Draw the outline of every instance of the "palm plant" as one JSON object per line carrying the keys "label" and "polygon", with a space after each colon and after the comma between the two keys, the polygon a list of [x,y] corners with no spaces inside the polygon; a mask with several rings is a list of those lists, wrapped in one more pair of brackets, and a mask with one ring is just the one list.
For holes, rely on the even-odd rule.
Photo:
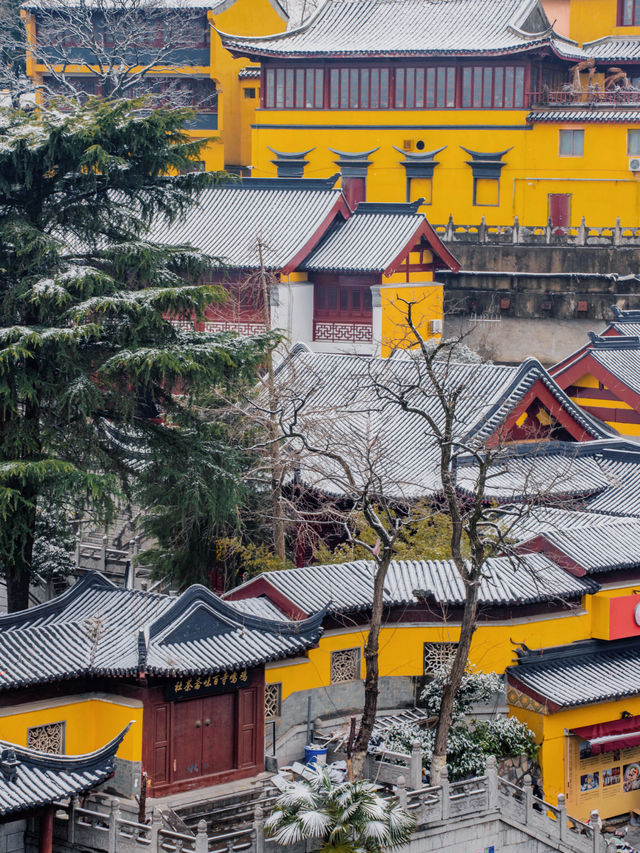
{"label": "palm plant", "polygon": [[415,818],[391,799],[386,799],[377,794],[374,785],[366,780],[335,782],[326,766],[315,765],[308,780],[290,783],[277,800],[273,811],[265,823],[266,834],[280,844],[291,845],[307,840],[318,840],[320,853],[375,853],[400,847],[408,842],[415,825]]}

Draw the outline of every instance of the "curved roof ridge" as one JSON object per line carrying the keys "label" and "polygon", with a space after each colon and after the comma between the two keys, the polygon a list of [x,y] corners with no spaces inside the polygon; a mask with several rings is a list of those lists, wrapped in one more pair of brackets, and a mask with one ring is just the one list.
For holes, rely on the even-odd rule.
{"label": "curved roof ridge", "polygon": [[[73,601],[81,595],[88,589],[100,589],[98,588],[117,590],[121,588],[100,572],[96,571],[88,571],[83,577],[72,586],[61,594],[50,600],[24,610],[12,612],[0,615],[0,629],[6,626],[19,626],[23,623],[32,621],[37,618],[58,613],[71,601]],[[68,620],[73,622],[78,620]]]}
{"label": "curved roof ridge", "polygon": [[28,760],[30,764],[46,766],[52,769],[71,770],[81,769],[87,765],[91,765],[103,758],[115,755],[121,743],[135,721],[131,720],[121,732],[104,745],[89,753],[75,754],[62,754],[50,753],[34,749],[2,740],[0,740],[0,749],[5,748],[13,750],[18,760]]}
{"label": "curved roof ridge", "polygon": [[172,606],[148,626],[148,636],[150,642],[157,639],[193,612],[199,606],[206,606],[216,616],[233,628],[250,628],[280,634],[295,634],[307,630],[314,630],[322,619],[316,614],[304,620],[284,622],[239,610],[201,584],[194,584],[179,596]]}

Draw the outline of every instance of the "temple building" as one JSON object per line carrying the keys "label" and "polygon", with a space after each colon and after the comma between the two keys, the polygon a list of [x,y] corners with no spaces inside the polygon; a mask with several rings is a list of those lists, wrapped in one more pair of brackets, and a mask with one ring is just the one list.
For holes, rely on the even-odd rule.
{"label": "temple building", "polygon": [[[105,96],[109,94],[97,72],[112,61],[117,67],[123,55],[132,77],[137,78],[127,97],[153,94],[170,105],[192,106],[198,113],[188,130],[191,137],[206,140],[200,165],[207,170],[227,169],[240,171],[251,164],[251,125],[259,98],[259,80],[254,73],[258,68],[242,60],[234,59],[222,46],[215,27],[247,35],[276,33],[285,29],[289,17],[277,0],[225,0],[211,3],[163,4],[173,22],[164,27],[159,8],[140,6],[141,13],[154,18],[140,23],[140,45],[128,34],[103,33],[104,25],[97,9],[92,34],[67,32],[64,21],[68,13],[64,3],[26,2],[21,6],[31,47],[27,51],[26,73],[37,85],[56,90],[55,76],[63,73],[76,89],[88,95]],[[134,9],[123,13],[133,24]],[[155,57],[158,67],[145,68]],[[156,30],[149,46],[150,27]],[[56,13],[61,20],[56,27]]]}
{"label": "temple building", "polygon": [[613,306],[614,319],[600,335],[589,333],[589,343],[554,366],[550,371],[555,380],[578,405],[622,434],[640,437],[640,311],[625,311]]}
{"label": "temple building", "polygon": [[[188,243],[221,261],[221,269],[212,279],[226,289],[227,302],[208,308],[202,331],[233,330],[245,335],[271,328],[283,330],[291,343],[301,342],[315,351],[348,352],[360,355],[384,355],[411,343],[404,310],[407,301],[414,304],[414,321],[424,339],[439,338],[443,328],[443,285],[436,280],[438,269],[457,270],[460,266],[414,203],[386,204],[349,202],[349,185],[335,189],[336,177],[320,180],[286,177],[297,165],[286,159],[280,167],[283,176],[267,179],[245,179],[204,190],[196,203],[174,222],[159,222],[151,229],[151,239],[175,244]],[[177,319],[176,323],[192,323],[187,319]]]}
{"label": "temple building", "polygon": [[589,224],[640,224],[637,190],[640,173],[640,14],[635,2],[571,0],[570,18],[561,8],[561,32],[554,29],[555,5],[568,6],[569,0],[549,4],[549,16],[540,0],[328,0],[301,27],[273,36],[250,37],[222,32],[222,43],[234,56],[261,63],[261,101],[253,124],[252,175],[273,175],[273,150],[285,154],[306,151],[309,176],[331,175],[337,163],[345,179],[358,176],[367,201],[402,202],[421,198],[432,223],[446,223],[451,213],[457,223],[510,224],[517,215],[521,224],[544,225],[550,217],[554,228],[576,227],[584,216]]}
{"label": "temple building", "polygon": [[3,737],[12,743],[62,755],[95,751],[133,721],[115,760],[111,790],[126,796],[139,795],[143,774],[148,781],[147,794],[151,798],[255,776],[264,769],[264,666],[267,661],[296,657],[317,643],[321,632],[322,612],[302,622],[286,622],[239,611],[206,589],[195,585],[178,597],[119,588],[98,573],[89,573],[61,596],[36,607],[0,617],[0,645]]}

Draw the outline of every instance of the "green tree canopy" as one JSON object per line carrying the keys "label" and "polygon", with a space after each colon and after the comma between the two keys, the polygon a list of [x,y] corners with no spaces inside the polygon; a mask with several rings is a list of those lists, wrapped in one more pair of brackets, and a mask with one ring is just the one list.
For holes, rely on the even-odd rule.
{"label": "green tree canopy", "polygon": [[242,340],[230,334],[207,334],[174,328],[167,317],[201,317],[207,304],[221,297],[217,288],[197,283],[218,262],[188,247],[151,243],[146,232],[152,219],[177,217],[217,175],[188,172],[201,144],[189,140],[182,129],[191,114],[183,110],[143,110],[140,102],[89,101],[85,106],[30,113],[7,109],[0,116],[0,508],[0,570],[7,581],[9,609],[27,607],[37,501],[70,495],[108,507],[115,493],[117,477],[135,471],[135,456],[142,465],[160,436],[163,440],[200,390],[251,375],[270,346],[269,335]]}

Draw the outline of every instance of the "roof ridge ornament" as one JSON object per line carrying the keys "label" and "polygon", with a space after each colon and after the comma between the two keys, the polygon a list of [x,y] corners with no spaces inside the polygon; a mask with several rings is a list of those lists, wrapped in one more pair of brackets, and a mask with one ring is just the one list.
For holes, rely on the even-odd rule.
{"label": "roof ridge ornament", "polygon": [[15,748],[5,748],[0,751],[0,772],[6,780],[12,782],[16,780],[17,776],[17,769],[19,762],[17,759]]}
{"label": "roof ridge ornament", "polygon": [[590,340],[589,349],[615,350],[620,349],[631,349],[640,347],[640,336],[628,335],[620,335],[602,336],[592,331],[588,331],[588,336]]}

